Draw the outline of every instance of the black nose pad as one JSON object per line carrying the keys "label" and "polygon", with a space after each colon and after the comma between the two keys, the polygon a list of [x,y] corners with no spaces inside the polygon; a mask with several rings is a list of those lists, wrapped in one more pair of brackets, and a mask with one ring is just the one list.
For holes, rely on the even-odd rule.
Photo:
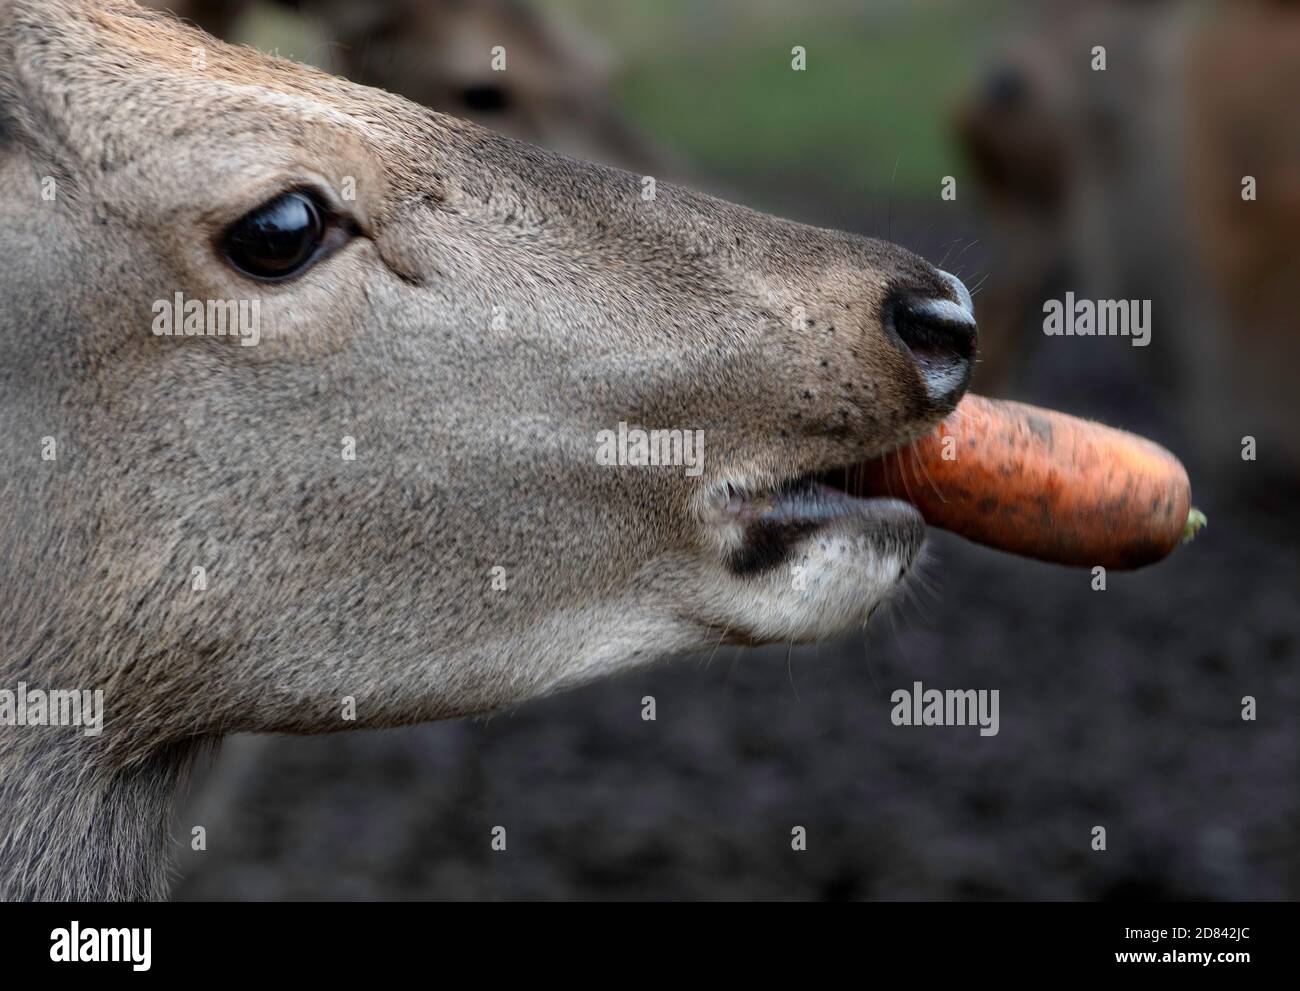
{"label": "black nose pad", "polygon": [[915,359],[929,398],[937,405],[954,405],[970,383],[977,343],[977,329],[968,293],[958,279],[950,276],[960,301],[914,294],[896,294],[886,305],[885,321]]}

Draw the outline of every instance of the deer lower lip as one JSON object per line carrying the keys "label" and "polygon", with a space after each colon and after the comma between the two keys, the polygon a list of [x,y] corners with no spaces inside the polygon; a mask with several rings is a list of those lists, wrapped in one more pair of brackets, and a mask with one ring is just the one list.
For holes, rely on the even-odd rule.
{"label": "deer lower lip", "polygon": [[880,554],[908,548],[913,556],[924,540],[924,522],[918,510],[910,504],[890,497],[857,497],[808,475],[755,494],[730,489],[721,510],[722,518],[739,529],[739,538],[729,553],[731,569],[741,575],[765,571],[786,561],[804,539],[817,534],[848,538],[859,551]]}
{"label": "deer lower lip", "polygon": [[748,493],[729,488],[725,504],[720,507],[724,513],[743,522],[755,520],[792,521],[830,521],[849,515],[884,509],[896,512],[896,507],[902,507],[906,515],[919,517],[919,512],[908,503],[886,497],[862,497],[851,495],[843,489],[811,476],[804,476],[756,493]]}

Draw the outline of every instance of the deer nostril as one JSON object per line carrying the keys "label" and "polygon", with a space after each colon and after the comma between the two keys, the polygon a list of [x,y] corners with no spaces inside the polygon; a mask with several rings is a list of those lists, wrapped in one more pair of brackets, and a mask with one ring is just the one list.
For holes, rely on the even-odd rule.
{"label": "deer nostril", "polygon": [[909,293],[895,294],[886,306],[886,322],[915,359],[930,400],[937,405],[953,405],[969,385],[976,350],[977,332],[970,295],[962,282],[947,273],[941,273],[950,283],[957,300]]}

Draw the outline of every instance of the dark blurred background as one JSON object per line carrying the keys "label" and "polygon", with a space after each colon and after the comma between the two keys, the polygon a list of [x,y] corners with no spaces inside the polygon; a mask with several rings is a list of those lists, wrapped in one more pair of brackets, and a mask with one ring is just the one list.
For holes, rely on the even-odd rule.
{"label": "dark blurred background", "polygon": [[[194,792],[181,825],[207,827],[208,850],[183,855],[179,898],[1028,899],[1163,898],[1282,899],[1300,896],[1300,528],[1295,509],[1300,492],[1300,304],[1300,5],[1293,2],[869,0],[664,0],[652,4],[598,0],[193,0],[157,1],[228,39],[253,43],[555,149],[698,187],[800,220],[893,239],[961,276],[974,291],[982,345],[975,390],[1038,402],[1145,433],[1184,456],[1210,528],[1166,562],[1093,589],[1089,573],[1023,561],[934,534],[920,581],[865,633],[821,647],[716,650],[480,720],[338,736],[233,738]],[[889,694],[918,680],[927,687],[999,689],[1002,731],[892,726]],[[1042,304],[1070,290],[1080,297],[1152,300],[1152,341],[1043,335]],[[791,851],[791,827],[807,827],[808,851]],[[490,71],[492,46],[508,50],[507,72]],[[507,828],[507,852],[488,847],[496,825]],[[1090,849],[1095,825],[1107,828],[1106,851]],[[807,70],[791,71],[793,46],[806,49]],[[1241,719],[1245,695],[1257,699],[1258,720]],[[657,721],[641,720],[646,695],[656,697]],[[956,200],[940,199],[945,177],[955,178]],[[1244,177],[1254,177],[1258,198],[1242,199]],[[1106,70],[1094,70],[1094,46],[1105,48]]]}

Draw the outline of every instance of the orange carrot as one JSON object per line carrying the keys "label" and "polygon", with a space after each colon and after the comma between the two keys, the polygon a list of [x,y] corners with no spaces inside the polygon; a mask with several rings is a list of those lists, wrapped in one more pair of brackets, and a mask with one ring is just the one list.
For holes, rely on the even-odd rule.
{"label": "orange carrot", "polygon": [[986,545],[1025,556],[1068,565],[1122,569],[1136,568],[1162,559],[1203,525],[1206,518],[1190,506],[1190,484],[1184,467],[1169,451],[1146,439],[1093,422],[1023,404],[967,395],[949,418],[927,437],[862,467],[851,490],[858,495],[891,495],[913,502],[929,523]]}

